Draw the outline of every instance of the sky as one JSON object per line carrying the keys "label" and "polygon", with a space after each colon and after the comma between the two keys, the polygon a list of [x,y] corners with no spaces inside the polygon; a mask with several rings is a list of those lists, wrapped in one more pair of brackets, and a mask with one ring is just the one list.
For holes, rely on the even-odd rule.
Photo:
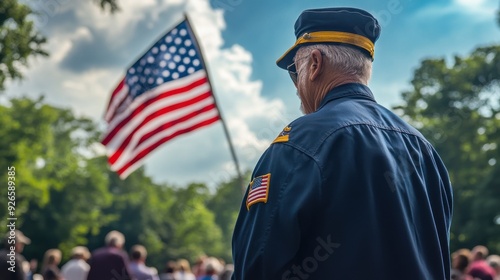
{"label": "sky", "polygon": [[[28,68],[22,70],[26,78],[21,81],[8,81],[5,97],[44,96],[46,102],[62,108],[72,109],[75,114],[91,118],[104,127],[103,114],[110,95],[129,67],[162,35],[182,20],[184,12],[188,14],[203,49],[213,88],[243,171],[252,170],[260,156],[284,126],[301,116],[300,105],[295,89],[287,73],[276,66],[275,60],[295,42],[293,26],[303,9],[327,7],[355,7],[367,10],[377,18],[382,28],[381,36],[376,43],[372,78],[369,85],[379,103],[389,108],[402,102],[400,94],[409,89],[413,73],[423,59],[445,57],[451,62],[454,55],[465,56],[477,47],[500,43],[500,27],[496,25],[495,14],[500,4],[499,0],[365,0],[335,1],[313,0],[306,1],[244,0],[119,0],[121,11],[112,15],[101,10],[90,0],[38,0],[28,2],[38,14],[34,19],[37,27],[49,39],[46,49],[50,52],[50,57],[30,59]],[[192,182],[203,182],[212,187],[237,175],[222,126],[220,122],[203,129],[178,137],[162,146],[145,160],[145,171],[156,182],[182,186]]]}

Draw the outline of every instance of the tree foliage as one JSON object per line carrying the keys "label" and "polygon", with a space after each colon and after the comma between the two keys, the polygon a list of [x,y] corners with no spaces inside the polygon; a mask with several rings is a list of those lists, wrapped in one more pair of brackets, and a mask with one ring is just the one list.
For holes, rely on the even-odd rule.
{"label": "tree foliage", "polygon": [[412,89],[402,94],[405,104],[396,108],[421,131],[435,146],[448,168],[454,189],[454,213],[451,236],[452,248],[467,247],[483,244],[498,252],[500,251],[500,226],[495,222],[500,216],[500,185],[498,179],[500,172],[500,129],[500,56],[500,46],[476,48],[468,57],[455,57],[453,62],[449,63],[444,59],[425,59],[415,73],[411,83]]}
{"label": "tree foliage", "polygon": [[28,18],[33,12],[27,5],[20,3],[16,0],[2,0],[0,3],[0,91],[4,90],[4,84],[7,79],[17,79],[22,78],[21,67],[27,65],[29,57],[39,55],[48,55],[41,47],[47,40],[36,31],[33,21]]}
{"label": "tree foliage", "polygon": [[[16,171],[16,207],[17,227],[32,239],[32,244],[24,248],[27,259],[36,258],[40,260],[48,248],[60,248],[66,261],[73,246],[85,245],[92,249],[103,246],[104,236],[111,230],[119,230],[125,234],[127,248],[135,244],[145,245],[149,252],[148,263],[161,268],[168,259],[186,258],[193,261],[200,255],[213,255],[231,261],[231,241],[232,230],[242,197],[241,189],[236,178],[223,183],[214,190],[210,190],[206,185],[198,183],[182,187],[154,183],[141,168],[122,181],[115,173],[109,170],[106,158],[95,154],[95,145],[100,136],[95,123],[88,119],[76,117],[70,110],[55,107],[44,103],[43,99],[15,98],[0,107],[0,166],[5,169],[0,174],[0,181],[7,182],[7,167],[14,166]],[[8,214],[6,207],[0,207],[0,227],[5,228]],[[7,190],[5,187],[0,197],[0,205],[6,205]]]}

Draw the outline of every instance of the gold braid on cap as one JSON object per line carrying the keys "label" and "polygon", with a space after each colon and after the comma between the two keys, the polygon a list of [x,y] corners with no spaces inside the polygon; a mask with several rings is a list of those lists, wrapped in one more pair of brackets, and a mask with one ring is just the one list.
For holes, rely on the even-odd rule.
{"label": "gold braid on cap", "polygon": [[305,33],[300,37],[298,38],[294,45],[277,60],[280,61],[291,51],[299,45],[307,43],[341,43],[350,44],[361,48],[369,52],[372,59],[374,58],[374,43],[366,37],[357,34],[345,32],[335,31],[319,31],[315,32]]}

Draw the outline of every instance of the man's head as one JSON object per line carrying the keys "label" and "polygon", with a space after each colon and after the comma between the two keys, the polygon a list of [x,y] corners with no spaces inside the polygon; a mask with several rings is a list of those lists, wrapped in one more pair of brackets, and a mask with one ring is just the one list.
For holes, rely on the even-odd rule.
{"label": "man's head", "polygon": [[113,230],[108,233],[105,238],[105,244],[110,247],[113,247],[121,249],[123,246],[125,242],[125,238],[123,234],[120,232]]}
{"label": "man's head", "polygon": [[326,8],[306,10],[300,15],[295,24],[296,43],[276,62],[278,66],[289,71],[290,76],[298,90],[298,94],[302,102],[302,111],[307,114],[317,110],[320,103],[328,91],[337,86],[348,83],[361,83],[366,85],[370,79],[372,62],[374,55],[374,44],[380,34],[380,26],[375,18],[367,12],[359,9],[351,8]]}
{"label": "man's head", "polygon": [[488,249],[485,246],[479,245],[473,248],[471,252],[473,262],[474,261],[483,260],[487,257],[489,253]]}
{"label": "man's head", "polygon": [[144,263],[146,259],[147,255],[147,252],[145,247],[141,245],[134,245],[131,249],[130,253],[130,257],[132,261]]}
{"label": "man's head", "polygon": [[14,231],[9,231],[4,237],[4,247],[8,249],[15,244],[15,249],[16,253],[22,253],[23,250],[25,245],[29,245],[32,241],[27,237],[20,230],[16,230]]}
{"label": "man's head", "polygon": [[90,253],[88,249],[86,247],[82,246],[76,246],[78,247],[74,247],[71,251],[71,257],[74,259],[79,259],[88,260],[90,257]]}

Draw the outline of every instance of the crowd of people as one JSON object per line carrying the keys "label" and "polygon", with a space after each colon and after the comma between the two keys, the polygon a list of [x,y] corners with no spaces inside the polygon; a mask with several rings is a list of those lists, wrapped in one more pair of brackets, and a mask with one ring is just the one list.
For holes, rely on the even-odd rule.
{"label": "crowd of people", "polygon": [[188,260],[183,259],[168,261],[164,268],[159,269],[146,266],[147,251],[145,247],[139,244],[132,246],[128,255],[124,250],[125,238],[123,234],[117,231],[110,231],[105,238],[105,246],[90,253],[86,247],[80,246],[74,247],[71,252],[71,259],[61,266],[62,252],[58,249],[50,249],[45,252],[41,269],[38,269],[38,263],[35,259],[29,262],[21,255],[25,245],[29,245],[32,241],[20,231],[15,230],[15,265],[9,270],[9,251],[10,245],[8,237],[4,239],[4,249],[0,250],[0,279],[5,280],[105,280],[113,279],[134,280],[230,280],[234,266],[230,264],[225,264],[223,260],[205,256],[199,258],[192,268]]}
{"label": "crowd of people", "polygon": [[485,246],[479,245],[470,250],[465,248],[453,252],[451,256],[452,260],[451,279],[454,280],[500,280],[500,255],[489,255],[489,251]]}
{"label": "crowd of people", "polygon": [[[213,257],[201,256],[192,267],[189,261],[185,259],[173,260],[167,262],[163,268],[158,269],[146,266],[147,250],[143,245],[133,245],[128,254],[124,251],[125,238],[123,234],[117,231],[110,231],[105,238],[105,246],[96,250],[91,254],[87,248],[82,246],[74,247],[71,252],[71,259],[61,266],[61,259],[62,255],[60,249],[50,249],[45,252],[40,270],[36,260],[26,261],[21,254],[25,246],[30,244],[31,240],[20,231],[16,231],[15,237],[16,267],[10,271],[5,265],[9,265],[9,238],[4,238],[4,249],[0,249],[0,279],[11,280],[98,280],[119,279],[142,280],[229,280],[233,272],[233,264],[224,264],[224,261]],[[489,254],[489,250],[484,246],[479,245],[471,249],[460,249],[451,254],[452,263],[451,268],[451,280],[500,280],[500,255]]]}

